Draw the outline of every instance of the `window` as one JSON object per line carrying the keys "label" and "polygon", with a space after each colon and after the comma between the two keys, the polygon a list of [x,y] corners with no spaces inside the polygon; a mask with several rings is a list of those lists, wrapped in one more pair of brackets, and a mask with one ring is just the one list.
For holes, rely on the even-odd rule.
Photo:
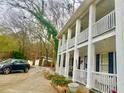
{"label": "window", "polygon": [[63,63],[63,67],[65,67],[66,55],[64,53]]}
{"label": "window", "polygon": [[78,69],[80,69],[81,59],[81,57],[79,57],[78,62]]}
{"label": "window", "polygon": [[21,64],[19,60],[15,60],[14,63],[15,64]]}
{"label": "window", "polygon": [[21,60],[20,59],[20,64],[22,64],[27,63],[25,62]]}
{"label": "window", "polygon": [[87,56],[85,56],[84,59],[84,70],[87,70]]}
{"label": "window", "polygon": [[14,60],[14,63],[17,64],[23,64],[28,63],[24,60]]}
{"label": "window", "polygon": [[107,72],[108,74],[108,54],[101,54],[101,72]]}
{"label": "window", "polygon": [[60,68],[61,56],[61,55],[59,55],[59,66]]}
{"label": "window", "polygon": [[114,54],[114,73],[117,74],[117,67],[116,56],[116,51]]}

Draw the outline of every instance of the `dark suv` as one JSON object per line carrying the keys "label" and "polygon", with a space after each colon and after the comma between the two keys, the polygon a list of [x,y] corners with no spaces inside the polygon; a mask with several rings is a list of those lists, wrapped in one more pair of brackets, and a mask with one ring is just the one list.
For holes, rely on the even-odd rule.
{"label": "dark suv", "polygon": [[0,62],[0,72],[4,73],[5,74],[9,74],[11,72],[20,71],[24,71],[26,74],[30,68],[30,66],[28,62],[26,60],[22,59],[9,59],[7,60],[6,60],[2,62]]}

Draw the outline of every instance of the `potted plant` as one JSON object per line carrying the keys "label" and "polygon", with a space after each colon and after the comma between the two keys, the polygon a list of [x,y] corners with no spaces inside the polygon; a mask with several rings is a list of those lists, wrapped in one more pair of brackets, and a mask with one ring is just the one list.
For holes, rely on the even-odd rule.
{"label": "potted plant", "polygon": [[77,83],[69,83],[68,86],[70,91],[75,93],[76,92],[78,87],[79,87],[79,84]]}

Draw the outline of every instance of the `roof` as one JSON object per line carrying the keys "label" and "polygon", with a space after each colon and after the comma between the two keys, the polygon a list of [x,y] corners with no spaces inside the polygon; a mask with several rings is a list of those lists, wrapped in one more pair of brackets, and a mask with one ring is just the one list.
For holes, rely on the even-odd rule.
{"label": "roof", "polygon": [[58,38],[61,37],[62,33],[63,33],[68,30],[68,28],[76,21],[77,17],[78,19],[81,15],[82,14],[86,11],[87,8],[88,10],[89,6],[94,0],[84,0],[79,7],[71,17],[65,25],[60,31],[58,34]]}

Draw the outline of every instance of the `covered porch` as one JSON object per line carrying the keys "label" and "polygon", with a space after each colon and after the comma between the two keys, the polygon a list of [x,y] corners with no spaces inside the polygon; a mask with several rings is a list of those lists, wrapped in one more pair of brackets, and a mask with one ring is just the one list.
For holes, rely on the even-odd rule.
{"label": "covered porch", "polygon": [[85,47],[82,47],[78,49],[79,51],[79,56],[76,69],[75,73],[76,77],[76,79],[75,80],[80,83],[84,85],[88,84],[87,83],[87,46],[83,46]]}
{"label": "covered porch", "polygon": [[111,93],[112,89],[118,90],[117,89],[117,68],[116,57],[115,36],[108,38],[98,42],[94,43],[95,49],[95,58],[94,71],[92,71],[92,88],[105,93]]}

